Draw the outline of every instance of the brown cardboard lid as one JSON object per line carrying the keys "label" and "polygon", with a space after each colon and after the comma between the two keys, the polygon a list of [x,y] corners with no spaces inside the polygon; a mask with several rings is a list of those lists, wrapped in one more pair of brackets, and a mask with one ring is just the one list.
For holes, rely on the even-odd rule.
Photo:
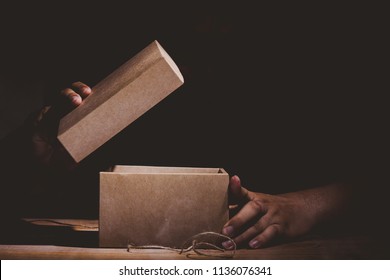
{"label": "brown cardboard lid", "polygon": [[138,118],[183,84],[184,79],[179,69],[171,58],[158,42],[154,41],[144,49],[92,88],[92,94],[84,100],[82,104],[61,119],[58,134],[58,139],[76,162],[79,162],[90,154]]}

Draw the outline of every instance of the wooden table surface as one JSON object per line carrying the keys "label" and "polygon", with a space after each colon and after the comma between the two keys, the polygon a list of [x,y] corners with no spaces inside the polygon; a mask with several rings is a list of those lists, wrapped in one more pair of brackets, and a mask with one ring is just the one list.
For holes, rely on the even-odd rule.
{"label": "wooden table surface", "polygon": [[[193,252],[179,254],[179,252],[161,249],[131,249],[129,253],[126,249],[118,249],[98,248],[98,220],[50,219],[24,219],[22,234],[16,237],[12,236],[3,239],[0,246],[0,259],[139,259],[216,259],[216,257],[198,255]],[[235,252],[234,259],[357,259],[389,259],[389,242],[383,241],[389,238],[377,238],[361,235],[348,235],[344,234],[335,236],[310,235],[294,241],[275,245],[261,249],[240,249]],[[211,250],[203,250],[208,254],[214,254],[219,251]]]}

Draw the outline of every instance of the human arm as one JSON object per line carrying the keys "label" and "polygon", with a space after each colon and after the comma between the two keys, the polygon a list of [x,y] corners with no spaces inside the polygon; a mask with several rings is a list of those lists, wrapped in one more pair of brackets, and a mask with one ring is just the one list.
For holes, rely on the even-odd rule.
{"label": "human arm", "polygon": [[71,176],[69,171],[75,167],[75,163],[57,140],[58,123],[63,116],[82,103],[82,100],[92,93],[88,86],[87,92],[81,92],[84,88],[84,84],[78,82],[72,84],[69,88],[62,90],[55,99],[58,100],[53,105],[44,107],[40,112],[32,113],[29,118],[25,120],[24,124],[1,140],[0,147],[0,166],[2,182],[0,190],[0,218],[13,221],[16,219],[30,215],[39,215],[46,209],[52,213],[56,211],[54,206],[60,203],[54,203],[50,204],[55,196],[64,193],[64,186],[70,186],[72,183],[67,183],[67,179],[71,180],[76,172]]}
{"label": "human arm", "polygon": [[[318,225],[335,219],[340,215],[345,212],[348,204],[350,190],[349,186],[342,184],[336,184],[278,195],[271,195],[260,193],[252,192],[241,186],[241,181],[237,176],[233,176],[230,181],[229,187],[231,202],[238,207],[242,207],[239,212],[228,221],[225,225],[222,232],[227,235],[233,238],[237,245],[248,243],[251,248],[260,248],[265,246],[277,238],[292,238],[300,236],[308,232]],[[228,241],[223,244],[227,249],[233,248],[233,244]]]}

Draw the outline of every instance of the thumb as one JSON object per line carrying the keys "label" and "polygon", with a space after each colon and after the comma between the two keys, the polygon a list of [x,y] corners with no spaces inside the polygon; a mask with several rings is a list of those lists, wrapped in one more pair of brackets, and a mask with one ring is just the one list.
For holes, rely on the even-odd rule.
{"label": "thumb", "polygon": [[249,200],[248,195],[249,192],[246,188],[242,187],[240,179],[237,175],[235,175],[230,179],[229,186],[229,200],[230,204],[240,204],[245,203]]}

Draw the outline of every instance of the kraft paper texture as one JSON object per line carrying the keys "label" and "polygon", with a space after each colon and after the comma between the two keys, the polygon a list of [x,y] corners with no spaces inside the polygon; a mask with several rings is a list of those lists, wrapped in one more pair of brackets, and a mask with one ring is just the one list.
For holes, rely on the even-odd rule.
{"label": "kraft paper texture", "polygon": [[229,176],[223,169],[215,168],[188,168],[166,167],[122,166],[117,166],[110,172],[100,172],[100,203],[99,236],[101,247],[126,247],[129,243],[137,246],[148,245],[156,245],[180,248],[187,239],[196,234],[207,231],[221,232],[222,227],[228,221],[228,190]]}
{"label": "kraft paper texture", "polygon": [[58,134],[58,139],[76,162],[79,162],[154,106],[184,83],[183,77],[173,61],[156,40],[132,58],[91,89],[93,94],[86,98],[80,106],[61,119]]}

